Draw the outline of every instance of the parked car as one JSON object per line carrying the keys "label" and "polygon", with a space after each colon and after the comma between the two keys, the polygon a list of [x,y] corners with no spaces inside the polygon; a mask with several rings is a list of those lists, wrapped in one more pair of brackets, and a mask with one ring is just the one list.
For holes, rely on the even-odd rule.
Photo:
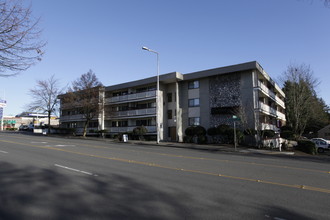
{"label": "parked car", "polygon": [[34,129],[34,125],[33,124],[29,124],[28,127],[28,131],[33,131]]}
{"label": "parked car", "polygon": [[326,140],[322,138],[314,138],[310,140],[313,142],[314,142],[317,149],[318,153],[322,153],[326,150],[330,150],[330,141]]}
{"label": "parked car", "polygon": [[29,129],[28,125],[21,125],[19,128],[20,131],[27,131]]}

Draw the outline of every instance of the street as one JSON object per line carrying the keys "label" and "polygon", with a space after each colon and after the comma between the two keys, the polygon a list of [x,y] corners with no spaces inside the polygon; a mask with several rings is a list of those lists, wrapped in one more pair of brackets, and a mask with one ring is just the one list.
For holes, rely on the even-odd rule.
{"label": "street", "polygon": [[0,219],[160,219],[270,219],[330,219],[330,160],[317,157],[306,157],[275,155],[259,155],[250,153],[206,151],[156,145],[143,145],[57,137],[37,136],[16,132],[1,132],[0,140]]}

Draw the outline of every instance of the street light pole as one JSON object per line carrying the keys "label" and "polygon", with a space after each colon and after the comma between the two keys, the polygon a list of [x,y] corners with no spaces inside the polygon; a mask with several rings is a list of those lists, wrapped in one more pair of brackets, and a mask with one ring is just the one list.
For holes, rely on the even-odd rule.
{"label": "street light pole", "polygon": [[158,145],[160,140],[159,129],[160,131],[159,126],[159,94],[159,53],[156,51],[150,49],[146,47],[142,47],[143,50],[147,50],[148,51],[156,54],[157,56],[157,80],[156,97],[156,133],[157,139],[157,143]]}

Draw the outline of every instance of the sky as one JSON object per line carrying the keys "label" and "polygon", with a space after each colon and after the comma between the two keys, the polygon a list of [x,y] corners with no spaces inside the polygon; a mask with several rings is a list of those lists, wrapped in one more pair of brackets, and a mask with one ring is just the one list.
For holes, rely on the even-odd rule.
{"label": "sky", "polygon": [[7,100],[7,106],[4,110],[4,115],[14,115],[27,111],[26,106],[33,101],[28,91],[35,87],[37,80],[48,80],[53,74],[63,88],[91,69],[103,84],[108,86],[149,77],[157,75],[156,55],[140,48],[145,46],[159,53],[160,65],[160,74],[177,71],[182,74],[258,60],[264,69],[276,82],[290,64],[309,64],[314,76],[320,83],[316,90],[319,96],[325,100],[326,104],[330,106],[330,39],[330,8],[325,7],[321,1],[317,0],[172,0],[29,0],[23,0],[24,4],[31,5],[34,17],[42,17],[39,25],[43,30],[42,39],[47,42],[43,59],[34,66],[14,77],[1,78],[0,98]]}

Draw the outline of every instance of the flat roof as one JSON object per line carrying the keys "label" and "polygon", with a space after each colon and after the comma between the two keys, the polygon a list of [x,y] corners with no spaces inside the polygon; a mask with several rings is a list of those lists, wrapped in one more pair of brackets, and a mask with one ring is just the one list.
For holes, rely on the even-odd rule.
{"label": "flat roof", "polygon": [[[105,91],[113,91],[127,88],[141,86],[149,84],[156,83],[157,81],[157,76],[153,76],[155,77],[151,77],[139,80],[133,81],[115,85],[105,87]],[[159,81],[165,83],[170,83],[183,80],[183,76],[181,73],[175,72],[171,72],[173,73],[170,73],[159,75]]]}

